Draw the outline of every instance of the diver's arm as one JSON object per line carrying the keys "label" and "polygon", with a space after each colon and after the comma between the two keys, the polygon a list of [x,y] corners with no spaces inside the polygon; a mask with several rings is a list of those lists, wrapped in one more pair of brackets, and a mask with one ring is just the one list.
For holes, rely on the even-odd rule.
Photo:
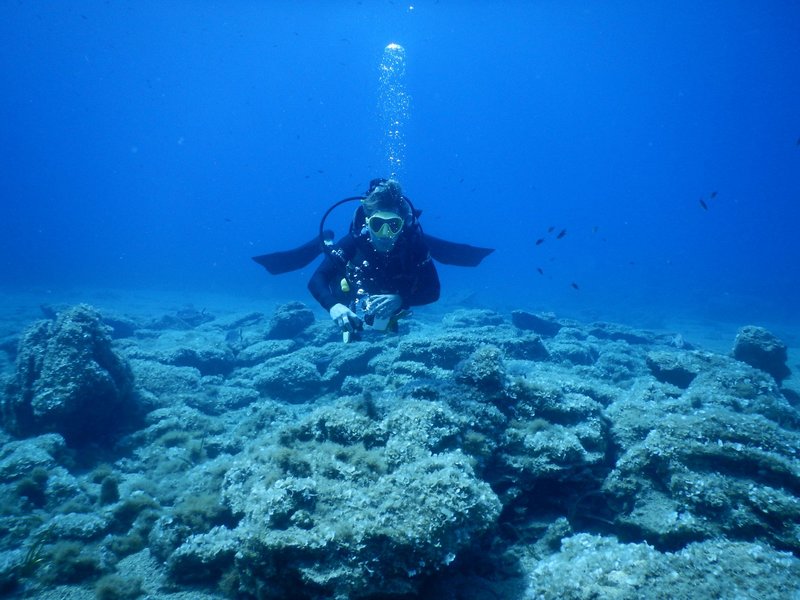
{"label": "diver's arm", "polygon": [[356,247],[355,239],[348,233],[336,244],[331,252],[325,254],[322,262],[315,271],[308,283],[308,288],[313,296],[325,310],[329,311],[336,304],[340,302],[341,296],[338,292],[347,263],[355,253]]}
{"label": "diver's arm", "polygon": [[332,282],[336,281],[339,270],[336,264],[330,257],[326,256],[323,261],[315,271],[308,283],[308,289],[312,295],[327,312],[338,302],[332,291]]}

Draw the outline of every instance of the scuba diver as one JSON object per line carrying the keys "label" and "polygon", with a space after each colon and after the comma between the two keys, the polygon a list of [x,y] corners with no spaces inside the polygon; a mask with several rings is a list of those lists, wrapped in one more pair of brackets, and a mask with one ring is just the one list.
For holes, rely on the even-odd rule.
{"label": "scuba diver", "polygon": [[366,324],[378,330],[395,329],[396,318],[412,306],[428,304],[438,300],[440,291],[439,278],[428,249],[422,238],[420,228],[414,226],[415,218],[410,205],[404,200],[400,186],[395,180],[375,182],[357,210],[349,233],[333,247],[309,281],[308,288],[314,297],[346,334],[354,334]]}
{"label": "scuba diver", "polygon": [[[323,215],[318,237],[297,249],[258,256],[252,258],[274,274],[297,270],[309,264],[321,251],[326,255],[308,283],[309,291],[341,329],[345,343],[357,338],[359,332],[366,326],[381,331],[396,331],[398,318],[406,314],[410,307],[428,304],[438,300],[440,292],[438,273],[433,261],[462,266],[476,266],[493,250],[443,240],[424,233],[418,220],[420,213],[403,194],[397,180],[373,179],[366,195],[343,199],[334,205]],[[324,230],[325,219],[337,206],[353,200],[360,200],[347,234],[334,244],[332,232]]]}

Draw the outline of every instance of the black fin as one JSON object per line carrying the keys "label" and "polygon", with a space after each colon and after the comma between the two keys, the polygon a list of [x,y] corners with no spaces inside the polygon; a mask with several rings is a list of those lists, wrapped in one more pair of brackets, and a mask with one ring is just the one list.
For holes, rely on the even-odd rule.
{"label": "black fin", "polygon": [[479,265],[482,260],[495,250],[491,248],[483,248],[461,243],[452,242],[445,240],[423,233],[423,237],[433,259],[440,263],[458,266],[466,266],[471,267]]}
{"label": "black fin", "polygon": [[[308,265],[318,256],[322,253],[322,242],[317,235],[312,240],[294,249],[275,252],[258,256],[252,257],[254,261],[266,268],[269,273],[274,274],[280,274],[298,270]],[[332,232],[325,231],[326,235],[330,233],[332,238]]]}
{"label": "black fin", "polygon": [[[275,275],[298,270],[304,268],[323,252],[323,243],[318,236],[308,242],[294,249],[270,253],[258,256],[252,257],[255,262],[265,267],[268,272]],[[445,240],[423,233],[423,238],[434,260],[443,264],[472,267],[479,265],[483,259],[495,250],[491,248],[484,248]],[[325,230],[323,234],[325,240],[333,240],[333,233],[329,230]]]}

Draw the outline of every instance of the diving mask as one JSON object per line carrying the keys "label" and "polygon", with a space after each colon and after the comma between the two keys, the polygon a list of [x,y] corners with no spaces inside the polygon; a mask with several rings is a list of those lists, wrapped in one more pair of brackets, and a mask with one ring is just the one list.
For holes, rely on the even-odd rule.
{"label": "diving mask", "polygon": [[394,238],[400,233],[404,225],[404,219],[395,213],[384,211],[378,211],[365,220],[370,231],[375,237],[382,238]]}

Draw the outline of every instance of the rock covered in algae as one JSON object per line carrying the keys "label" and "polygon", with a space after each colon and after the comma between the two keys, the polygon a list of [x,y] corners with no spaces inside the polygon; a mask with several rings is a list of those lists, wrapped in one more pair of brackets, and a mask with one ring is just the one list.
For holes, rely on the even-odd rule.
{"label": "rock covered in algae", "polygon": [[771,375],[780,383],[791,374],[786,364],[787,360],[787,347],[779,338],[769,331],[761,327],[753,326],[747,326],[740,329],[735,339],[732,353],[734,358],[742,361]]}
{"label": "rock covered in algae", "polygon": [[[690,542],[726,535],[733,539],[766,541],[778,548],[800,552],[800,431],[800,417],[768,375],[725,357],[708,357],[705,371],[697,376],[683,393],[674,395],[649,395],[651,408],[642,412],[641,403],[621,402],[610,407],[609,414],[614,420],[613,434],[622,451],[603,487],[616,512],[615,522],[625,532],[667,550],[678,548]],[[639,426],[639,440],[630,429]],[[630,420],[628,411],[639,415]]]}
{"label": "rock covered in algae", "polygon": [[291,339],[303,333],[315,320],[314,314],[303,302],[289,302],[278,307],[272,316],[268,327],[267,338],[272,339]]}
{"label": "rock covered in algae", "polygon": [[4,424],[14,434],[23,436],[51,432],[61,433],[69,445],[79,445],[106,440],[126,425],[126,418],[135,414],[136,406],[132,390],[133,380],[129,364],[114,351],[108,329],[102,322],[100,314],[89,305],[78,305],[61,313],[55,321],[40,321],[29,328],[21,339],[16,364],[16,371],[5,396],[2,413]]}
{"label": "rock covered in algae", "polygon": [[[356,598],[379,594],[414,593],[422,577],[434,573],[452,562],[459,552],[492,527],[500,512],[500,502],[489,486],[477,478],[468,456],[453,447],[454,416],[432,409],[434,404],[409,402],[378,419],[341,404],[318,409],[297,427],[283,431],[277,440],[261,440],[226,473],[222,500],[241,521],[227,533],[217,531],[187,539],[170,559],[174,578],[182,579],[180,565],[198,566],[207,563],[219,570],[218,557],[229,556],[228,568],[237,575],[240,591],[260,597],[291,598],[300,593],[340,598]],[[428,433],[408,436],[413,427]]]}
{"label": "rock covered in algae", "polygon": [[757,544],[718,540],[693,543],[674,553],[662,553],[646,543],[621,543],[615,538],[582,533],[564,539],[558,552],[533,565],[529,572],[524,600],[588,600],[598,598],[612,598],[618,600],[651,600],[671,598],[757,598],[761,600],[778,600],[795,597],[800,579],[800,560],[791,554]]}
{"label": "rock covered in algae", "polygon": [[[0,519],[0,586],[44,533],[86,546],[112,573],[149,562],[154,577],[142,580],[148,597],[334,598],[433,597],[581,598],[784,597],[780,592],[797,588],[797,554],[799,413],[772,374],[731,357],[701,351],[676,338],[604,323],[585,324],[544,315],[516,322],[492,311],[460,310],[433,325],[418,318],[401,323],[402,335],[370,335],[344,346],[334,325],[324,318],[303,327],[304,308],[287,306],[271,321],[259,313],[207,319],[189,326],[190,314],[168,330],[139,329],[114,343],[134,367],[138,398],[150,405],[143,429],[118,441],[119,460],[90,474],[70,463],[72,452],[57,433],[16,442],[0,434],[0,501],[14,509]],[[288,339],[269,339],[271,323],[298,317],[297,328]],[[24,594],[39,586],[50,594],[44,571],[19,587]],[[71,586],[70,593],[91,594],[94,573]],[[104,500],[103,483],[113,479],[118,494]]]}

